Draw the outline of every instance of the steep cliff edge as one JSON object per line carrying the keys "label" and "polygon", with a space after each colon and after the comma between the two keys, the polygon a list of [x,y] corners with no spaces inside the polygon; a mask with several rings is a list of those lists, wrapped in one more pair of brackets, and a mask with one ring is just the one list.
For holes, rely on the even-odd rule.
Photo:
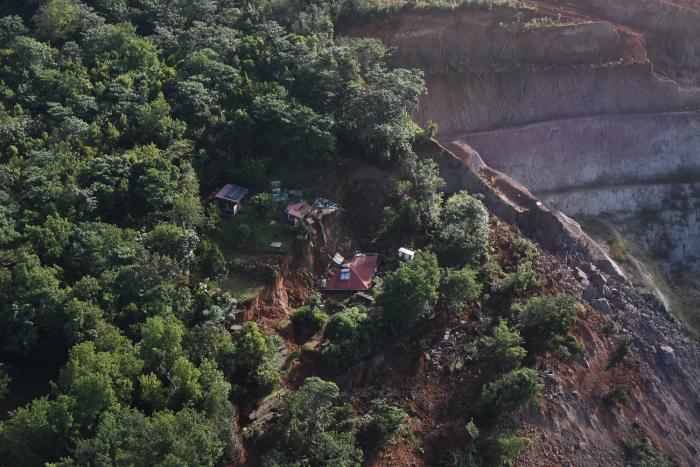
{"label": "steep cliff edge", "polygon": [[[680,465],[695,465],[700,437],[700,350],[690,332],[669,313],[665,297],[650,292],[657,276],[682,288],[661,288],[666,295],[683,294],[687,302],[668,297],[676,312],[692,325],[698,324],[694,309],[698,261],[700,160],[700,96],[697,78],[700,4],[693,0],[622,2],[585,0],[565,2],[527,2],[539,11],[495,8],[492,12],[405,12],[341,30],[346,35],[376,37],[395,48],[395,64],[425,69],[428,93],[415,117],[420,122],[436,121],[440,130],[436,142],[420,149],[437,160],[449,191],[464,189],[483,194],[492,213],[539,243],[564,265],[559,275],[578,278],[579,292],[591,310],[577,332],[586,347],[583,361],[552,370],[543,411],[531,413],[520,419],[539,439],[520,465],[626,465],[623,443],[640,432],[658,448],[672,455]],[[609,409],[600,398],[620,376],[605,369],[619,342],[600,330],[609,320],[622,335],[632,336],[634,363],[627,376],[633,375],[632,404],[623,409]],[[585,230],[598,239],[603,238],[588,220],[605,223],[629,247],[622,251],[591,239]]]}
{"label": "steep cliff edge", "polygon": [[[700,88],[692,86],[700,40],[693,33],[698,29],[700,8],[695,1],[633,3],[584,0],[573,2],[527,2],[534,9],[495,8],[491,11],[405,12],[341,31],[349,35],[371,35],[396,48],[395,63],[425,69],[428,92],[414,118],[421,123],[433,121],[439,124],[439,141],[460,156],[476,153],[485,164],[509,175],[552,206],[579,220],[592,216],[604,218],[615,234],[596,238],[604,243],[626,243],[626,254],[639,249],[648,260],[636,261],[628,273],[646,286],[645,277],[656,276],[671,284],[697,272],[700,233],[694,212],[699,204],[697,187],[700,182]],[[661,287],[669,302],[690,326],[700,330],[696,303],[677,288]],[[695,281],[682,281],[697,292]]]}

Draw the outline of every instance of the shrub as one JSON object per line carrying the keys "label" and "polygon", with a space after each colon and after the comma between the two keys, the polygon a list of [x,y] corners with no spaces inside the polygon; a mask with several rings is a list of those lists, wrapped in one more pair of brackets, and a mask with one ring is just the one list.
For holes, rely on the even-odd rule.
{"label": "shrub", "polygon": [[266,218],[271,216],[276,212],[277,204],[273,196],[269,193],[259,193],[250,198],[249,203],[252,208],[257,216],[261,218]]}
{"label": "shrub", "polygon": [[424,137],[427,139],[431,139],[436,137],[439,131],[439,127],[437,123],[431,120],[429,120],[423,132]]}
{"label": "shrub", "polygon": [[619,242],[614,242],[616,243],[611,244],[609,248],[609,253],[611,258],[619,262],[623,262],[627,260],[627,256],[626,249],[623,243]]}
{"label": "shrub", "polygon": [[443,227],[439,234],[439,241],[437,248],[441,264],[448,267],[474,265],[486,255],[490,232],[488,211],[481,200],[464,192],[460,192],[453,195],[448,199],[442,213]]}
{"label": "shrub", "polygon": [[620,340],[615,350],[610,357],[610,361],[606,369],[609,370],[621,363],[629,352],[631,345],[631,337],[628,335],[624,335]]}
{"label": "shrub", "polygon": [[500,371],[509,371],[518,368],[527,354],[527,352],[522,346],[524,341],[519,332],[511,330],[506,320],[500,320],[499,324],[493,328],[493,337],[486,337],[482,338],[482,344],[489,350],[488,354],[490,359],[498,369]]}
{"label": "shrub", "polygon": [[227,263],[222,253],[216,244],[204,238],[200,243],[195,251],[195,261],[193,267],[193,275],[198,279],[209,278],[215,280],[223,278],[228,274]]}
{"label": "shrub", "polygon": [[235,383],[233,393],[239,400],[248,401],[267,394],[273,389],[279,379],[279,372],[274,361],[274,352],[269,346],[265,336],[253,322],[246,322],[234,336],[233,345],[225,347],[222,357],[222,368],[228,380]]}
{"label": "shrub", "polygon": [[297,239],[301,241],[309,241],[311,238],[311,228],[308,223],[304,221],[299,221],[294,227]]}
{"label": "shrub", "polygon": [[605,394],[603,398],[605,402],[611,405],[618,404],[618,403],[624,405],[629,401],[629,392],[630,388],[628,384],[618,384]]}
{"label": "shrub", "polygon": [[325,337],[329,340],[321,352],[322,360],[328,372],[332,374],[339,374],[346,370],[356,363],[371,355],[378,343],[380,334],[376,323],[362,308],[348,308],[330,317],[325,330]]}
{"label": "shrub", "polygon": [[480,413],[487,417],[492,417],[519,409],[528,405],[534,401],[536,397],[543,387],[543,384],[535,371],[528,368],[521,368],[507,373],[496,380],[484,386],[479,401],[478,399],[477,408]]}
{"label": "shrub", "polygon": [[354,414],[349,407],[338,405],[339,395],[338,387],[334,383],[324,381],[316,377],[306,379],[298,391],[287,394],[277,410],[279,418],[269,433],[269,440],[273,447],[272,451],[264,459],[263,465],[274,466],[290,465],[309,466],[335,465],[344,466],[359,465],[362,458],[362,452],[356,445],[354,425]]}
{"label": "shrub", "polygon": [[494,284],[494,292],[505,295],[512,298],[516,298],[522,296],[536,285],[539,278],[538,274],[528,265],[518,265],[514,271],[507,273],[504,277],[497,280]]}
{"label": "shrub", "polygon": [[478,282],[475,271],[468,267],[458,270],[448,270],[443,281],[443,292],[446,302],[446,306],[449,311],[456,311],[462,309],[469,303],[479,298],[482,288],[481,284]]}
{"label": "shrub", "polygon": [[560,294],[553,297],[535,297],[524,303],[513,305],[513,313],[517,320],[519,330],[525,339],[527,349],[533,353],[554,348],[565,341],[566,337],[575,321],[576,313],[576,299],[570,294]]}
{"label": "shrub", "polygon": [[321,310],[308,306],[304,306],[297,309],[292,316],[291,320],[294,326],[294,330],[298,337],[312,335],[324,326],[329,317]]}
{"label": "shrub", "polygon": [[513,258],[517,264],[523,264],[530,263],[540,255],[539,251],[533,242],[523,237],[517,237],[511,244]]}
{"label": "shrub", "polygon": [[360,420],[357,437],[360,447],[366,452],[378,451],[393,443],[396,437],[406,422],[407,414],[403,409],[389,404],[384,400],[379,400],[365,416]]}
{"label": "shrub", "polygon": [[250,237],[251,233],[251,228],[246,224],[240,224],[236,229],[234,233],[234,238],[235,242],[239,243],[243,243],[247,241]]}
{"label": "shrub", "polygon": [[517,436],[491,436],[485,440],[482,446],[482,465],[493,466],[498,466],[509,465],[509,461],[516,457],[532,443],[529,438]]}
{"label": "shrub", "polygon": [[437,298],[437,291],[440,281],[440,272],[435,255],[429,252],[418,252],[412,261],[402,264],[394,271],[388,274],[385,280],[384,289],[378,300],[383,309],[385,322],[392,333],[397,334],[413,325],[418,319],[429,313]]}
{"label": "shrub", "polygon": [[0,363],[0,402],[8,394],[9,390],[9,386],[11,382],[11,379],[7,372],[3,363]]}

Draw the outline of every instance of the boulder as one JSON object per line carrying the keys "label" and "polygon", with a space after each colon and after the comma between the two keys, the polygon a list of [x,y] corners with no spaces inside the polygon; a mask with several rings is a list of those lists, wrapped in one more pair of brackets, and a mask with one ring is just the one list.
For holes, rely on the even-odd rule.
{"label": "boulder", "polygon": [[607,278],[603,275],[600,273],[596,272],[592,274],[591,273],[590,279],[591,277],[591,282],[598,287],[602,287],[607,285]]}
{"label": "boulder", "polygon": [[607,299],[603,298],[599,298],[592,301],[591,304],[593,308],[600,312],[604,314],[608,314],[612,311],[609,303]]}
{"label": "boulder", "polygon": [[674,349],[669,346],[662,345],[664,346],[659,346],[659,353],[661,360],[666,366],[673,367],[678,367],[678,363],[676,358]]}
{"label": "boulder", "polygon": [[588,301],[592,301],[601,295],[599,290],[592,284],[589,284],[583,291],[582,295],[583,299]]}
{"label": "boulder", "polygon": [[587,281],[588,277],[586,273],[581,269],[577,266],[574,271],[577,281],[582,282]]}

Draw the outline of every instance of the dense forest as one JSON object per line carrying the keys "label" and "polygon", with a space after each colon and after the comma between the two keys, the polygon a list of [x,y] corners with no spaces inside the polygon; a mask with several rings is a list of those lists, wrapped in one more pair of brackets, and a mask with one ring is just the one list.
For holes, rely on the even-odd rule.
{"label": "dense forest", "polygon": [[4,1],[0,29],[0,309],[1,357],[0,397],[6,414],[0,428],[0,453],[3,465],[212,465],[231,461],[237,453],[236,406],[267,392],[278,377],[270,361],[269,341],[254,324],[244,326],[234,338],[223,326],[236,301],[206,285],[226,268],[219,250],[206,236],[217,224],[217,214],[201,201],[219,182],[232,181],[259,188],[271,162],[328,164],[342,157],[360,157],[387,164],[408,153],[415,130],[407,115],[424,89],[420,72],[385,67],[386,49],[371,40],[334,41],[332,18],[342,7],[331,2],[271,2],[236,0],[47,0],[15,6]]}

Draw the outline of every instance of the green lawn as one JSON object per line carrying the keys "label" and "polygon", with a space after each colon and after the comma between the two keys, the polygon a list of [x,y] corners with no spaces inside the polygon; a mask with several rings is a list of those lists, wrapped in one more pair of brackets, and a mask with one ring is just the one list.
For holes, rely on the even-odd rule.
{"label": "green lawn", "polygon": [[[236,258],[252,262],[269,259],[270,255],[280,255],[286,252],[296,235],[292,227],[282,220],[278,214],[268,219],[257,218],[251,210],[243,210],[237,216],[222,218],[219,229],[209,237],[217,244],[228,262]],[[264,278],[256,277],[256,274],[237,270],[232,270],[227,278],[217,285],[241,301],[248,300],[253,298],[259,290],[270,284]],[[249,239],[244,242],[237,241],[236,231],[243,223],[249,226],[251,233]],[[282,243],[281,248],[271,248],[270,244],[277,241]]]}
{"label": "green lawn", "polygon": [[[283,253],[287,251],[295,236],[293,228],[282,220],[276,215],[271,219],[260,219],[254,216],[250,210],[243,210],[238,215],[228,218],[223,218],[219,230],[210,237],[216,242],[225,256],[229,259],[242,253],[247,255],[265,253]],[[243,224],[249,225],[251,232],[250,238],[242,244],[236,240],[236,234],[238,227]],[[270,244],[276,241],[283,243],[281,248],[271,248]]]}
{"label": "green lawn", "polygon": [[228,274],[230,275],[218,285],[223,290],[230,293],[239,300],[244,301],[254,298],[258,291],[262,288],[268,285],[266,282],[256,278],[254,274],[248,274],[234,271]]}

